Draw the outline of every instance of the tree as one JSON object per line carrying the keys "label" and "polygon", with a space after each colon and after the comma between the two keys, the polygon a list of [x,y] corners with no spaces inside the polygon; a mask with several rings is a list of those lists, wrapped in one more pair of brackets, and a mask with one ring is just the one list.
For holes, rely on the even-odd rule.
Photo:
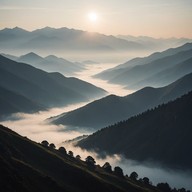
{"label": "tree", "polygon": [[72,155],[74,155],[72,151],[68,151],[68,155],[72,157],[74,156]]}
{"label": "tree", "polygon": [[135,172],[133,172],[130,174],[130,178],[133,180],[137,180],[138,176],[139,175]]}
{"label": "tree", "polygon": [[158,183],[157,185],[157,189],[158,187],[161,191],[166,192],[170,192],[171,190],[171,188],[168,183]]}
{"label": "tree", "polygon": [[61,147],[57,150],[63,154],[67,154],[67,152],[65,148],[63,147]]}
{"label": "tree", "polygon": [[93,166],[96,164],[95,159],[91,156],[87,156],[85,160],[85,162],[88,164],[86,165]]}
{"label": "tree", "polygon": [[81,160],[81,156],[79,155],[77,155],[76,158],[77,160]]}
{"label": "tree", "polygon": [[52,149],[55,149],[57,147],[52,143],[48,146]]}
{"label": "tree", "polygon": [[43,146],[48,147],[49,144],[47,140],[43,140],[41,143]]}
{"label": "tree", "polygon": [[150,182],[149,178],[145,177],[142,179],[144,184],[149,185],[150,183]]}
{"label": "tree", "polygon": [[117,165],[114,169],[115,176],[116,175],[120,177],[124,177],[123,170],[118,166]]}
{"label": "tree", "polygon": [[101,167],[106,170],[106,171],[111,173],[112,172],[112,168],[109,162],[107,162]]}
{"label": "tree", "polygon": [[186,189],[184,188],[182,188],[177,190],[180,192],[186,192]]}

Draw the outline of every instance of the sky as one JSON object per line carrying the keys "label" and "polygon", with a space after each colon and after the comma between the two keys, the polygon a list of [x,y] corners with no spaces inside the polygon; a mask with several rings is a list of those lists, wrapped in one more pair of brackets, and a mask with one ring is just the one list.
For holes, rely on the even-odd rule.
{"label": "sky", "polygon": [[[149,36],[161,38],[178,37],[185,37],[192,38],[192,0],[116,0],[43,0],[0,0],[0,29],[7,28],[5,27],[12,28],[17,26],[31,31],[38,28],[42,28],[46,26],[54,27],[56,28],[65,27],[97,32],[109,35],[116,35],[120,34],[124,35],[143,36]],[[90,18],[90,13],[94,13],[97,18]]]}

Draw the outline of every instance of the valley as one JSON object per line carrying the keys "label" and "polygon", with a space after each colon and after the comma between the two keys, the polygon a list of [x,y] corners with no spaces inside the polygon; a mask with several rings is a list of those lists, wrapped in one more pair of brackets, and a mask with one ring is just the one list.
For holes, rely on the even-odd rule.
{"label": "valley", "polygon": [[[24,137],[20,141],[27,138],[38,143],[46,140],[50,143],[54,143],[57,149],[62,146],[76,155],[79,154],[84,159],[90,154],[100,165],[109,162],[113,167],[118,166],[122,167],[125,175],[134,171],[138,172],[140,178],[147,176],[154,185],[163,182],[168,182],[171,187],[192,189],[191,181],[192,177],[191,156],[191,123],[192,60],[192,43],[187,39],[172,39],[166,40],[161,44],[159,40],[150,39],[151,44],[154,48],[154,52],[147,47],[147,42],[134,38],[135,42],[129,41],[123,36],[117,37],[94,33],[86,33],[85,31],[63,28],[57,29],[48,27],[30,32],[19,28],[0,30],[2,54],[0,56],[0,124],[9,128]],[[12,41],[19,48],[14,51],[9,47]],[[73,166],[77,167],[76,162],[72,162],[72,170],[77,171]],[[145,187],[137,188],[133,190],[145,191]],[[111,181],[111,177],[106,177],[105,183]],[[34,167],[34,162],[25,161]],[[50,172],[51,178],[55,179],[55,175]],[[129,182],[125,186],[132,188]],[[18,161],[23,161],[17,154]],[[62,41],[69,42],[63,46]],[[55,48],[47,48],[53,44]],[[10,158],[10,163],[16,164]],[[6,133],[9,137],[9,131],[5,130]],[[26,156],[25,150],[21,155]],[[33,146],[36,151],[41,150]],[[70,59],[65,59],[66,54]],[[153,192],[157,189],[150,188]],[[73,57],[77,52],[77,58]],[[173,47],[169,48],[170,42]],[[43,150],[44,155],[48,152]],[[95,39],[90,38],[92,34]],[[18,149],[22,150],[18,144]],[[162,49],[166,45],[166,49]],[[101,176],[98,170],[99,177]]]}

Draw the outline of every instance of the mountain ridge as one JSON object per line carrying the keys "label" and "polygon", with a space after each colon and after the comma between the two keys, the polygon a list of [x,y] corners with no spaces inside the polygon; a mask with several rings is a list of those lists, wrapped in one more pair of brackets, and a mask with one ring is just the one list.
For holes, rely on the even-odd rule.
{"label": "mountain ridge", "polygon": [[100,130],[85,139],[79,141],[77,145],[88,150],[94,150],[102,154],[104,153],[111,154],[123,154],[126,158],[141,161],[146,161],[151,160],[162,165],[165,165],[169,167],[182,169],[183,168],[192,170],[191,159],[192,161],[192,153],[189,151],[192,146],[191,137],[192,133],[191,129],[192,123],[191,117],[192,113],[192,91],[179,98],[166,104],[164,104],[123,121],[107,127]]}
{"label": "mountain ridge", "polygon": [[152,107],[154,107],[160,104],[165,103],[180,96],[185,93],[192,90],[192,73],[191,73],[179,79],[173,83],[172,83],[167,86],[160,88],[146,87],[135,92],[127,96],[121,97],[115,95],[111,95],[100,99],[90,103],[78,109],[69,112],[54,118],[53,121],[50,119],[52,123],[58,124],[62,124],[72,126],[77,126],[79,130],[81,127],[84,128],[96,130],[100,128],[128,118],[129,117],[135,115],[144,111]]}

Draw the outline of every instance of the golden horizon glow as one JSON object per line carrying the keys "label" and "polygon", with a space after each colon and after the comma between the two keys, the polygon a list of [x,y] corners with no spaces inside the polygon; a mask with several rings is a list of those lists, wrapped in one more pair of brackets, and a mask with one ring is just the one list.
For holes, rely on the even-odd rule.
{"label": "golden horizon glow", "polygon": [[188,38],[192,38],[192,27],[191,23],[192,17],[192,0],[141,0],[117,0],[119,1],[111,0],[105,0],[91,1],[81,0],[77,1],[57,0],[53,1],[49,0],[36,0],[32,1],[20,0],[16,1],[12,0],[0,0],[0,29],[8,27],[12,28],[16,26],[31,30],[48,26],[56,28],[66,27],[71,28],[102,33],[108,35],[117,35],[148,36],[158,38],[167,38],[174,37],[179,38],[183,37]]}

